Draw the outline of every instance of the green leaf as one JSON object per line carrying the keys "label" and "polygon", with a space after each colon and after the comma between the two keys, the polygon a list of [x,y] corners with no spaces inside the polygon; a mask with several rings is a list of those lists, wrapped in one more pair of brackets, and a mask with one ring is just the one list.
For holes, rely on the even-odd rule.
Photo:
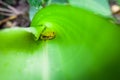
{"label": "green leaf", "polygon": [[68,3],[70,1],[68,0],[51,0],[51,3],[63,3],[61,4],[65,3]]}
{"label": "green leaf", "polygon": [[117,1],[120,6],[120,0],[117,0]]}
{"label": "green leaf", "polygon": [[70,4],[72,4],[72,5],[80,7],[85,8],[89,10],[95,12],[93,13],[97,14],[107,17],[111,18],[111,11],[109,5],[108,0],[69,0]]}
{"label": "green leaf", "polygon": [[31,21],[33,17],[37,11],[41,9],[43,5],[48,4],[46,3],[50,2],[50,0],[28,0],[28,1],[30,5],[30,11],[29,12]]}
{"label": "green leaf", "polygon": [[31,6],[29,12],[29,16],[31,21],[32,19],[36,13],[39,9],[35,7]]}
{"label": "green leaf", "polygon": [[31,6],[38,7],[41,5],[42,1],[43,0],[28,0],[28,1]]}
{"label": "green leaf", "polygon": [[34,0],[28,0],[28,1],[30,5],[30,11],[29,12],[30,16],[30,20],[32,20],[33,17],[38,10],[42,9],[43,4],[44,5],[47,6],[51,4],[58,3],[56,4],[61,4],[68,3],[68,0],[36,0],[38,1]]}
{"label": "green leaf", "polygon": [[[119,56],[120,50],[120,27],[112,23],[105,18],[94,14],[94,13],[85,10],[81,8],[71,7],[73,6],[67,5],[69,6],[61,5],[51,5],[47,7],[40,10],[34,17],[31,24],[32,27],[25,29],[27,28],[21,28],[5,29],[0,31],[0,78],[3,80],[115,80],[120,79],[119,74],[120,68],[120,58],[119,60],[120,54]],[[55,34],[55,38],[50,40],[46,40],[51,38],[49,38],[52,34],[53,31]],[[40,36],[45,35],[42,37]]]}

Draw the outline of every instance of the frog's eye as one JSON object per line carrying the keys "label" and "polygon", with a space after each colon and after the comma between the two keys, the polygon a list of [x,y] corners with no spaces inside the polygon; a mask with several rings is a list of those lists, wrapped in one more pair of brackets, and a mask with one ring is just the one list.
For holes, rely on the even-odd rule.
{"label": "frog's eye", "polygon": [[55,32],[45,32],[47,33],[42,33],[40,37],[40,39],[45,40],[50,40],[55,38]]}

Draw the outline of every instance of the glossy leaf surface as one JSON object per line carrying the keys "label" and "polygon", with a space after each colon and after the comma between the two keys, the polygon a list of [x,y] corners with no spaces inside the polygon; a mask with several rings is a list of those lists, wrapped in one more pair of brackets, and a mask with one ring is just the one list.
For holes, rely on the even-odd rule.
{"label": "glossy leaf surface", "polygon": [[[0,76],[2,80],[81,80],[115,80],[119,78],[119,71],[120,71],[119,67],[119,63],[120,43],[119,44],[120,38],[120,27],[112,23],[106,19],[83,9],[70,6],[58,5],[52,5],[43,9],[36,14],[32,21],[30,29],[16,28],[18,29],[9,29],[0,31],[0,65]],[[49,32],[54,32],[56,36],[55,37],[54,39],[49,40],[45,40],[37,39],[39,38],[41,33],[42,33],[46,35],[50,35]]]}

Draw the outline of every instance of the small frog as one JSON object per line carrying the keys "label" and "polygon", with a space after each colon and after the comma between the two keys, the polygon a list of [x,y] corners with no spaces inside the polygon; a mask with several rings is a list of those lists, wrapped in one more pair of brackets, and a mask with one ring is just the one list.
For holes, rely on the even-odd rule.
{"label": "small frog", "polygon": [[55,38],[55,32],[44,32],[46,33],[42,33],[40,37],[40,39],[45,40],[50,40]]}
{"label": "small frog", "polygon": [[50,40],[54,38],[55,38],[55,32],[49,28],[45,27],[40,36],[40,39],[45,40]]}

